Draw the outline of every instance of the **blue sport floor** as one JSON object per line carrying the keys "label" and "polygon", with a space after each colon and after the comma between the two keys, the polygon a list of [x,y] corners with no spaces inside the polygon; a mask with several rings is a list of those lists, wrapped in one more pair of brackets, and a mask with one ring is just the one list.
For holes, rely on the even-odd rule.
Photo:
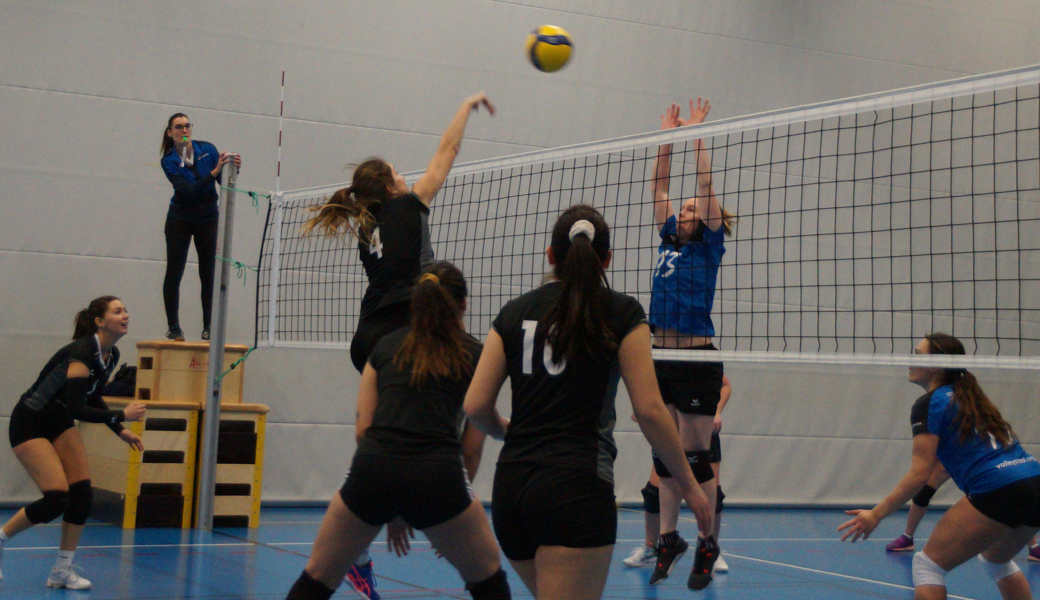
{"label": "blue sport floor", "polygon": [[[95,585],[89,592],[46,589],[45,582],[55,557],[59,535],[57,524],[33,528],[10,541],[2,554],[0,600],[45,599],[198,599],[283,598],[305,564],[323,509],[265,508],[259,529],[223,529],[210,533],[164,529],[128,531],[100,523],[89,522],[74,561]],[[626,568],[621,561],[643,538],[642,512],[620,508],[618,542],[604,598],[619,599],[729,599],[766,598],[779,600],[839,598],[846,599],[912,598],[911,553],[887,554],[883,545],[901,533],[906,513],[900,511],[882,523],[870,540],[852,545],[839,542],[835,529],[845,516],[835,510],[726,509],[720,542],[731,572],[717,575],[710,587],[698,593],[685,588],[693,551],[686,553],[670,578],[655,587],[647,584],[651,568]],[[457,574],[444,560],[438,560],[420,535],[408,557],[400,558],[386,552],[385,537],[373,547],[378,592],[385,598],[470,598]],[[999,599],[999,593],[974,560],[948,576],[950,598]],[[1028,562],[1024,552],[1016,558],[1034,590],[1040,589],[1040,563]],[[942,512],[931,511],[917,533],[919,549]],[[531,598],[519,579],[510,572],[514,598]],[[685,513],[679,529],[684,536],[693,537],[695,529],[690,513]],[[333,598],[358,598],[346,584]],[[0,511],[0,519],[7,520],[13,511]]]}

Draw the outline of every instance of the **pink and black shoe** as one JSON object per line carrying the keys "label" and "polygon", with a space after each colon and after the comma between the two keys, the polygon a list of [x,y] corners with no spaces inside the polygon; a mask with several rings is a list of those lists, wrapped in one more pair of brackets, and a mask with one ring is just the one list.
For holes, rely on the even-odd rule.
{"label": "pink and black shoe", "polygon": [[914,541],[912,537],[905,534],[903,534],[886,546],[886,551],[891,552],[912,552],[915,548]]}

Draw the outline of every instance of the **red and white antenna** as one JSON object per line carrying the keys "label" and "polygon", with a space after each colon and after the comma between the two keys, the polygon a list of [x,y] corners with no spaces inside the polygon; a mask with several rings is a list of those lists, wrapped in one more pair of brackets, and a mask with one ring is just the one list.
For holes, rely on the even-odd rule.
{"label": "red and white antenna", "polygon": [[282,129],[284,110],[285,71],[283,69],[281,80],[281,91],[279,117],[278,126],[279,124],[279,129],[277,155],[276,191],[276,193],[280,193],[280,181],[281,159],[282,135],[283,129]]}

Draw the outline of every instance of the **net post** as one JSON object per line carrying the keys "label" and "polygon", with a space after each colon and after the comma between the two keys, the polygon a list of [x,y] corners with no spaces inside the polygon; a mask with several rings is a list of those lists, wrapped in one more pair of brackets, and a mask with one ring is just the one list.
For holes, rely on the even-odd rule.
{"label": "net post", "polygon": [[268,314],[268,330],[267,345],[274,346],[276,333],[278,292],[280,270],[282,223],[284,215],[284,193],[279,191],[275,195],[274,199],[275,205],[275,212],[273,222],[271,263],[270,268]]}
{"label": "net post", "polygon": [[228,164],[226,184],[221,188],[218,231],[223,233],[218,239],[216,258],[219,262],[220,278],[217,301],[213,315],[214,320],[209,350],[207,380],[204,411],[203,436],[201,445],[196,528],[212,532],[213,522],[216,464],[221,402],[223,362],[226,332],[227,303],[231,264],[230,257],[234,219],[234,200],[237,181],[238,168],[232,161]]}

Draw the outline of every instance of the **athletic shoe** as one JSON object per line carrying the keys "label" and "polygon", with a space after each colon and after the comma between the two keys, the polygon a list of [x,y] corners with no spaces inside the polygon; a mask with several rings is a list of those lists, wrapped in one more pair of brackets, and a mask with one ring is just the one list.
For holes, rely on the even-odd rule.
{"label": "athletic shoe", "polygon": [[720,553],[715,562],[713,568],[713,572],[718,573],[728,573],[728,565]]}
{"label": "athletic shoe", "polygon": [[373,565],[372,561],[368,561],[364,566],[352,565],[346,576],[346,580],[351,584],[356,592],[365,600],[380,600],[380,596],[375,590],[376,583],[373,570]]}
{"label": "athletic shoe", "polygon": [[628,567],[640,567],[655,562],[657,555],[655,549],[644,545],[640,545],[632,550],[629,556],[623,560],[623,564]]}
{"label": "athletic shoe", "polygon": [[166,334],[167,339],[175,341],[185,341],[185,336],[182,330],[179,326],[180,325],[169,328]]}
{"label": "athletic shoe", "polygon": [[1028,556],[1028,561],[1040,562],[1040,544],[1029,549]]}
{"label": "athletic shoe", "polygon": [[695,590],[700,590],[705,588],[711,583],[713,566],[719,555],[719,548],[713,537],[707,538],[699,538],[694,560],[694,565],[692,570],[688,579],[688,588]]}
{"label": "athletic shoe", "polygon": [[92,585],[90,581],[78,575],[76,568],[71,566],[64,569],[59,569],[56,565],[52,570],[47,581],[47,586],[53,588],[63,588],[73,590],[85,590],[90,589]]}
{"label": "athletic shoe", "polygon": [[201,334],[201,339],[204,341],[209,341],[210,339],[210,329],[208,328],[203,329],[203,330]]}
{"label": "athletic shoe", "polygon": [[678,561],[689,548],[689,544],[681,537],[677,537],[676,544],[669,546],[663,546],[659,545],[655,548],[657,557],[655,568],[649,581],[652,586],[667,578],[671,573]]}
{"label": "athletic shoe", "polygon": [[885,549],[889,552],[912,552],[915,548],[914,541],[912,537],[905,534],[903,534],[888,544]]}

